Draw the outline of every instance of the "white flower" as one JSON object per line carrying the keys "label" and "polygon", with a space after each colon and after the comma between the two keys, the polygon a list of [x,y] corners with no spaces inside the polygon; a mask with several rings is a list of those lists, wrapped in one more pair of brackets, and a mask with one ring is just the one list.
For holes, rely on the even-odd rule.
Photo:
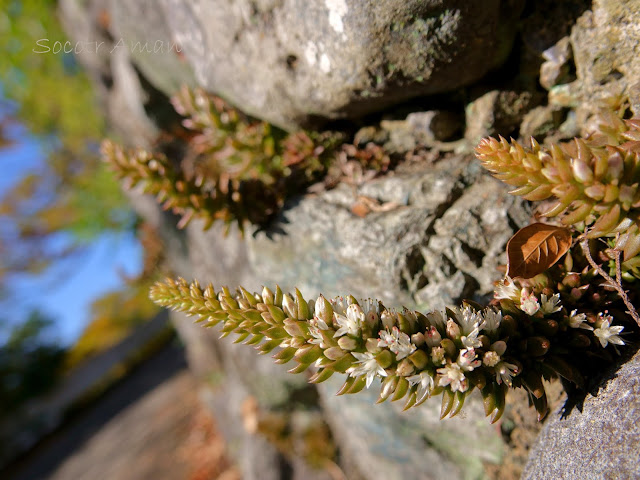
{"label": "white flower", "polygon": [[529,315],[534,315],[540,309],[540,305],[537,299],[533,293],[529,293],[524,287],[521,292],[520,299],[520,309],[524,312]]}
{"label": "white flower", "polygon": [[335,314],[335,318],[340,328],[334,333],[334,338],[347,334],[352,335],[358,335],[358,332],[364,320],[364,313],[359,305],[354,303],[348,306],[346,312],[346,316],[338,314]]}
{"label": "white flower", "polygon": [[481,340],[477,338],[479,333],[479,327],[475,327],[468,335],[460,337],[464,346],[468,349],[478,348],[482,346]]}
{"label": "white flower", "polygon": [[434,382],[433,378],[429,373],[425,372],[420,373],[407,378],[411,386],[418,385],[416,392],[416,403],[420,403],[430,396],[432,390],[434,386]]}
{"label": "white flower", "polygon": [[379,318],[379,302],[371,299],[367,299],[365,300],[360,300],[360,304],[364,314],[364,320],[371,328],[375,328],[377,326]]}
{"label": "white flower", "polygon": [[438,381],[438,386],[445,386],[450,385],[452,391],[456,391],[465,392],[468,388],[468,384],[465,376],[460,366],[456,363],[449,363],[444,367],[437,370],[437,373],[441,375]]}
{"label": "white flower", "polygon": [[483,330],[488,332],[492,332],[496,330],[500,325],[502,321],[502,312],[490,308],[485,310],[484,315],[484,325]]}
{"label": "white flower", "polygon": [[416,346],[412,344],[410,338],[406,333],[402,332],[396,327],[394,326],[391,331],[385,330],[380,330],[380,338],[378,341],[378,347],[387,347],[396,355],[396,359],[399,360],[403,359],[416,350]]}
{"label": "white flower", "polygon": [[500,361],[500,355],[499,355],[494,351],[488,351],[484,354],[483,359],[483,364],[489,367],[493,367],[497,365]]}
{"label": "white flower", "polygon": [[432,362],[436,365],[440,365],[444,363],[445,355],[445,351],[443,347],[439,346],[432,348],[431,352],[431,356]]}
{"label": "white flower", "polygon": [[623,345],[626,343],[617,335],[625,328],[622,326],[611,326],[612,316],[608,314],[604,314],[600,313],[599,315],[602,320],[601,326],[593,331],[594,335],[598,338],[603,348],[604,348],[610,343],[618,345]]}
{"label": "white flower", "polygon": [[388,375],[386,372],[377,362],[373,354],[367,352],[363,353],[354,352],[350,353],[356,358],[359,365],[349,367],[346,372],[352,377],[366,376],[366,386],[368,389],[375,377],[380,376],[384,377]]}
{"label": "white flower", "polygon": [[461,369],[465,371],[473,371],[477,367],[481,365],[481,361],[477,359],[477,355],[472,347],[468,349],[464,349],[460,351],[459,356],[457,362]]}
{"label": "white flower", "polygon": [[548,315],[556,312],[561,310],[560,297],[561,296],[557,293],[549,298],[543,293],[541,296],[541,302],[540,310],[544,315]]}
{"label": "white flower", "polygon": [[348,306],[352,304],[354,300],[353,297],[348,296],[344,297],[340,296],[332,299],[330,301],[334,313],[346,316]]}
{"label": "white flower", "polygon": [[510,299],[516,303],[520,303],[520,290],[515,284],[511,278],[507,276],[505,279],[499,282],[495,290],[495,298],[499,300],[502,299]]}
{"label": "white flower", "polygon": [[[310,323],[309,328],[309,332],[313,338],[307,342],[309,343],[319,345],[324,349],[327,345],[324,345],[324,339],[320,331],[321,328],[317,325]],[[326,328],[323,329],[326,330]]]}
{"label": "white flower", "polygon": [[588,324],[589,323],[584,323],[587,319],[584,313],[577,314],[577,310],[573,310],[570,315],[569,322],[571,328],[579,328],[589,330],[593,330],[593,327]]}
{"label": "white flower", "polygon": [[510,387],[512,386],[512,378],[518,374],[519,370],[517,366],[513,364],[503,361],[501,361],[495,366],[496,380],[499,385],[503,382]]}
{"label": "white flower", "polygon": [[460,310],[455,307],[451,309],[455,315],[457,324],[461,327],[461,335],[469,335],[477,327],[482,328],[481,324],[483,320],[482,314],[471,307],[466,305]]}

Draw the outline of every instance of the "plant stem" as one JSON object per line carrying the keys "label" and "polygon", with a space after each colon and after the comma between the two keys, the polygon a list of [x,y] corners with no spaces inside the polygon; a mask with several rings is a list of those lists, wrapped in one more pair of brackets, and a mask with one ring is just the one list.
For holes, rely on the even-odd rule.
{"label": "plant stem", "polygon": [[[627,307],[629,313],[640,327],[640,317],[627,295],[620,282],[615,280],[604,271],[601,266],[596,263],[592,258],[587,238],[583,238],[580,242],[580,245],[584,253],[587,260],[594,269],[606,280],[608,284],[616,290]],[[619,253],[616,258],[616,266],[618,269],[619,259]]]}

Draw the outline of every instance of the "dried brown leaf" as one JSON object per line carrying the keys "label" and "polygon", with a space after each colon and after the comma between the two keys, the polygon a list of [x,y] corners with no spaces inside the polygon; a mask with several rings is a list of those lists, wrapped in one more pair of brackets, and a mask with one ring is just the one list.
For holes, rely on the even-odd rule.
{"label": "dried brown leaf", "polygon": [[508,260],[507,275],[513,278],[518,277],[526,279],[531,278],[545,271],[555,264],[567,251],[571,245],[571,234],[569,229],[540,223],[535,223],[519,230],[507,243],[507,254]]}

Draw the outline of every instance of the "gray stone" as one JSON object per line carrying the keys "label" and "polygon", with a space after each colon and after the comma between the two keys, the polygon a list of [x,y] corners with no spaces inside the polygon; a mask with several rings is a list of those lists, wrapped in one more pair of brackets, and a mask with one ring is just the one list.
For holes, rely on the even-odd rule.
{"label": "gray stone", "polygon": [[451,140],[455,133],[461,130],[462,126],[461,118],[453,112],[433,110],[432,111],[416,112],[409,114],[406,119],[407,123],[411,126],[414,135],[420,143],[427,145],[431,145],[438,141],[447,141]]}
{"label": "gray stone", "polygon": [[540,84],[547,90],[555,85],[563,83],[567,83],[572,80],[569,75],[570,68],[568,64],[572,57],[571,45],[569,37],[564,37],[552,47],[544,51],[542,55],[545,60],[540,69]]}
{"label": "gray stone", "polygon": [[509,53],[515,23],[503,1],[469,2],[465,0],[398,0],[376,1],[328,0],[321,2],[290,0],[217,2],[210,0],[163,0],[157,4],[163,12],[170,29],[195,72],[198,83],[207,89],[222,95],[240,109],[281,126],[314,125],[331,118],[356,117],[416,96],[450,91],[479,79],[504,58],[504,52]]}
{"label": "gray stone", "polygon": [[[503,443],[499,432],[485,420],[480,395],[472,395],[465,403],[464,414],[452,419],[439,420],[440,405],[436,398],[406,412],[401,412],[402,402],[375,404],[380,386],[374,382],[370,390],[365,390],[356,395],[335,396],[342,382],[333,377],[328,381],[319,385],[323,406],[329,413],[327,417],[345,455],[355,461],[359,472],[368,480],[400,480],[481,479],[485,478],[483,462],[499,463],[502,455]],[[470,443],[464,439],[474,439]]]}
{"label": "gray stone", "polygon": [[[430,236],[426,245],[421,248],[425,261],[422,272],[429,283],[414,295],[418,303],[432,308],[439,308],[456,303],[465,298],[483,301],[482,296],[492,292],[494,283],[500,276],[498,267],[506,263],[505,245],[514,233],[514,227],[520,228],[528,223],[527,215],[519,212],[527,211],[522,203],[505,194],[504,186],[489,176],[479,175],[434,223],[435,234]],[[513,215],[510,210],[518,210],[519,214]]]}
{"label": "gray stone", "polygon": [[[334,190],[309,197],[285,210],[271,231],[247,238],[250,261],[257,277],[288,288],[296,286],[306,295],[315,296],[319,293],[332,296],[349,293],[357,297],[375,297],[392,306],[402,305],[436,307],[457,302],[464,296],[484,295],[492,291],[493,283],[501,276],[496,267],[504,261],[504,246],[514,231],[513,225],[523,221],[514,221],[508,210],[523,210],[522,203],[506,194],[506,188],[483,172],[475,160],[468,157],[453,156],[434,164],[384,177],[355,188],[341,184]],[[361,218],[350,212],[359,195],[369,197],[388,207]]]}
{"label": "gray stone", "polygon": [[385,150],[391,153],[404,153],[413,150],[417,145],[417,139],[409,123],[405,120],[383,120],[380,124],[381,128],[387,132],[388,132],[388,140],[383,146]]}
{"label": "gray stone", "polygon": [[539,104],[540,98],[534,93],[526,91],[500,90],[492,90],[481,95],[467,105],[465,114],[466,122],[465,138],[470,144],[475,145],[484,137],[498,135],[509,136],[518,127],[524,116],[529,110]]}
{"label": "gray stone", "polygon": [[175,36],[169,27],[166,19],[156,0],[138,0],[134,2],[123,0],[111,0],[110,7],[111,19],[110,28],[114,43],[110,48],[111,55],[122,49],[144,76],[156,88],[169,96],[177,92],[182,85],[195,86],[193,71],[182,54],[182,47],[177,42]]}
{"label": "gray stone", "polygon": [[[584,126],[587,119],[598,106],[598,100],[620,94],[631,93],[631,88],[640,76],[640,0],[595,0],[592,9],[584,13],[578,20],[571,33],[571,42],[577,75],[577,80],[570,84],[570,96],[576,99],[578,124]],[[633,110],[636,115],[640,114],[636,102]]]}
{"label": "gray stone", "polygon": [[531,137],[542,137],[547,135],[559,127],[562,114],[561,110],[549,105],[534,108],[525,114],[520,125],[520,137],[524,139]]}
{"label": "gray stone", "polygon": [[611,371],[599,387],[596,396],[589,395],[585,400],[582,411],[574,408],[566,418],[560,417],[560,412],[556,412],[543,429],[531,453],[522,478],[529,480],[553,480],[561,478],[578,478],[589,480],[608,478],[630,479],[640,477],[640,427],[637,420],[640,416],[640,353],[636,353],[634,357],[617,371]]}

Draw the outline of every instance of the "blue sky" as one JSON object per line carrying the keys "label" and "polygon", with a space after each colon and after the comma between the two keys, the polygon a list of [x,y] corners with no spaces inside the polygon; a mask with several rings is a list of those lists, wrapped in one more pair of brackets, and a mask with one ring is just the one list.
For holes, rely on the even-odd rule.
{"label": "blue sky", "polygon": [[[24,275],[16,278],[12,283],[12,289],[9,301],[3,302],[2,315],[10,321],[21,321],[32,309],[37,308],[54,319],[56,326],[56,334],[61,341],[68,344],[78,337],[89,320],[91,302],[108,291],[123,287],[123,274],[133,276],[142,269],[142,249],[132,233],[115,235],[104,235],[93,242],[78,256],[70,260],[55,263],[45,274],[37,276]],[[28,173],[43,166],[44,154],[38,139],[30,135],[22,125],[13,124],[9,134],[16,143],[9,148],[0,149],[0,196],[18,180]]]}

